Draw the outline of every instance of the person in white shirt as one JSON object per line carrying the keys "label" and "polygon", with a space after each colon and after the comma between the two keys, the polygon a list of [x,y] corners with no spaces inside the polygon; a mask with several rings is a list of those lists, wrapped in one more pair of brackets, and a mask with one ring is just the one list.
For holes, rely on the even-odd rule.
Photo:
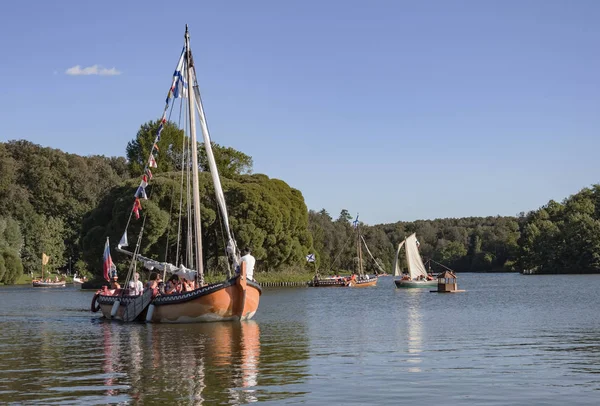
{"label": "person in white shirt", "polygon": [[250,248],[246,248],[242,251],[243,257],[242,255],[241,261],[246,263],[246,273],[247,279],[253,280],[253,273],[255,265],[256,260],[255,259],[251,254],[251,250]]}
{"label": "person in white shirt", "polygon": [[141,295],[143,292],[144,288],[143,284],[139,279],[139,273],[136,272],[133,279],[129,282],[130,294],[131,295],[136,295],[134,296]]}

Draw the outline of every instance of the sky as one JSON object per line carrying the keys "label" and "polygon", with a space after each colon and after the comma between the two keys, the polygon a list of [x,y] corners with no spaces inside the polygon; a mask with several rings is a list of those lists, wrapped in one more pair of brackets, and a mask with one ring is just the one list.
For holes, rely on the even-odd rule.
{"label": "sky", "polygon": [[82,155],[124,156],[126,143],[134,137],[141,123],[160,118],[168,88],[182,47],[185,24],[189,25],[197,73],[213,141],[245,152],[254,158],[254,172],[281,179],[302,192],[309,209],[326,209],[335,219],[343,208],[368,224],[451,217],[511,215],[536,209],[552,199],[559,201],[600,180],[600,1],[514,1],[354,1],[350,0],[230,1],[101,1],[22,1],[1,3],[0,48],[0,109],[3,113],[0,142],[20,139]]}

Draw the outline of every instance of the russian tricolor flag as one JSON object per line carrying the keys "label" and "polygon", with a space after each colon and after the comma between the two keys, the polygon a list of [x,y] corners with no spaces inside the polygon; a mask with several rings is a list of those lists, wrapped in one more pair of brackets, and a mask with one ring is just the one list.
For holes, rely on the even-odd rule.
{"label": "russian tricolor flag", "polygon": [[111,257],[109,243],[109,239],[107,236],[103,257],[103,275],[105,280],[110,281],[111,274],[117,277],[116,268],[113,262]]}

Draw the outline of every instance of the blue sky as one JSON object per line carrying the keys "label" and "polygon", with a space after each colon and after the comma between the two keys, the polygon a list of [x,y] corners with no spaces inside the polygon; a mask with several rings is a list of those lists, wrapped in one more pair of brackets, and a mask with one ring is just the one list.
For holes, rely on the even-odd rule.
{"label": "blue sky", "polygon": [[[335,218],[343,207],[370,224],[429,218],[498,215],[512,215],[537,208],[551,199],[559,200],[600,179],[600,2],[592,1],[276,1],[228,1],[132,2],[33,1],[3,2],[0,30],[0,77],[2,121],[0,140],[21,139],[79,154],[124,155],[125,146],[143,122],[158,119],[183,42],[184,25],[189,24],[201,90],[214,141],[243,151],[254,158],[254,171],[278,178],[301,190],[310,209],[327,209]],[[119,75],[66,75],[67,69],[77,66],[119,71]]]}

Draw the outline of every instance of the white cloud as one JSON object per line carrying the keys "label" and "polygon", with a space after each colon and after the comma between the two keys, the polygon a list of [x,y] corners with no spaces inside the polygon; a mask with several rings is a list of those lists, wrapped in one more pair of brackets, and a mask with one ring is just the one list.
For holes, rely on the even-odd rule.
{"label": "white cloud", "polygon": [[113,67],[109,69],[103,67],[99,65],[95,65],[87,67],[82,68],[80,64],[66,69],[65,74],[73,76],[86,75],[93,75],[110,76],[119,75],[122,73]]}

